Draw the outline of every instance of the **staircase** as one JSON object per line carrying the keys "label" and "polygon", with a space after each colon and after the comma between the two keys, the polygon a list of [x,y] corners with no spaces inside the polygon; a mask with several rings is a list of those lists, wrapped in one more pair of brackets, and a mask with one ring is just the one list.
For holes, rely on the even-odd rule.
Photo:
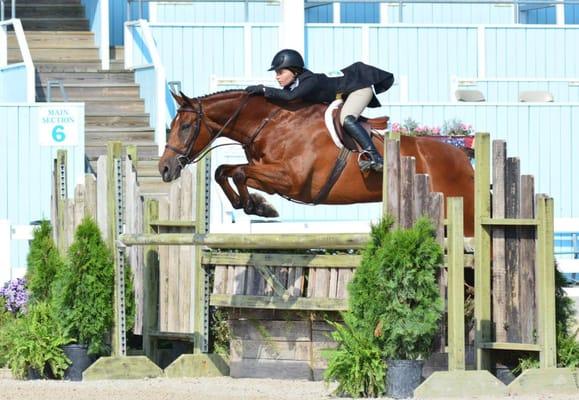
{"label": "staircase", "polygon": [[[135,83],[133,71],[123,70],[123,59],[112,59],[109,72],[101,70],[98,48],[94,44],[94,36],[89,29],[83,6],[79,0],[17,0],[16,17],[21,19],[36,71],[36,102],[48,101],[47,82],[57,80],[62,82],[69,102],[85,102],[85,152],[92,164],[101,155],[106,154],[106,142],[119,139],[125,145],[137,145],[139,159],[138,172],[144,194],[158,197],[168,194],[168,184],[163,183],[156,168],[157,160],[157,147],[154,141],[154,129],[149,126],[149,116],[145,111],[144,102],[139,96],[139,86]],[[22,61],[15,35],[10,34],[8,40],[8,57],[10,62]],[[51,89],[51,101],[65,101],[58,87],[53,85]],[[6,4],[5,15],[11,16],[10,4]]]}

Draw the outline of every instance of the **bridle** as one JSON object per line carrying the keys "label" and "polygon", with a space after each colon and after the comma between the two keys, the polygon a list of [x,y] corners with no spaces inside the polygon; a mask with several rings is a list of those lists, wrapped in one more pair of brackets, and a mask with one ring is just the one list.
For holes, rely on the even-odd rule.
{"label": "bridle", "polygon": [[[196,114],[195,126],[194,126],[192,134],[189,135],[186,141],[186,150],[184,151],[165,143],[165,148],[172,151],[178,155],[177,160],[183,169],[188,163],[196,163],[206,155],[211,149],[205,151],[224,131],[229,124],[236,119],[249,100],[249,96],[246,96],[234,113],[226,122],[217,133],[212,130],[205,119],[201,101],[198,98],[195,104],[189,103],[185,106],[181,106],[177,111],[178,114],[182,112],[188,112]],[[201,123],[203,123],[211,136],[211,139],[207,145],[198,153],[202,154],[196,158],[191,158],[189,155],[200,133],[201,127]]]}

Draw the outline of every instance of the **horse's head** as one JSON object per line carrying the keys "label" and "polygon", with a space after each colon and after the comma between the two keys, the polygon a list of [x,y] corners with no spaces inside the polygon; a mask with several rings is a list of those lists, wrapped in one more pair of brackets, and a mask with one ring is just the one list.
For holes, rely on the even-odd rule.
{"label": "horse's head", "polygon": [[202,106],[201,101],[197,99],[190,99],[180,91],[180,95],[173,93],[172,94],[179,106],[177,113],[171,123],[169,136],[165,148],[164,152],[159,161],[158,166],[162,178],[165,182],[169,182],[179,177],[182,169],[188,164],[192,162],[197,155],[210,143],[212,136],[205,120],[204,122],[204,112]]}

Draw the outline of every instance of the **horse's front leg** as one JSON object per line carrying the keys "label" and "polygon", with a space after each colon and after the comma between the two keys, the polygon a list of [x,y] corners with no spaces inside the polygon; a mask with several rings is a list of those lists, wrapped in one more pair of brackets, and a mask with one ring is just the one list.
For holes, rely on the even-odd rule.
{"label": "horse's front leg", "polygon": [[242,201],[239,195],[233,189],[229,182],[229,178],[231,178],[237,169],[238,169],[244,165],[221,165],[216,169],[215,176],[215,180],[221,187],[226,196],[229,200],[234,209],[241,209],[243,205]]}

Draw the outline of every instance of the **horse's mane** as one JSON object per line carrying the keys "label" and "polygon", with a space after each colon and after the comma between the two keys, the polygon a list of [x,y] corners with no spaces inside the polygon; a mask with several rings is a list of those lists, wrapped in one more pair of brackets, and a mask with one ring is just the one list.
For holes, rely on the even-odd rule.
{"label": "horse's mane", "polygon": [[235,92],[244,92],[244,90],[242,89],[229,89],[225,90],[206,94],[195,98],[200,100],[215,96],[223,94],[227,94]]}

